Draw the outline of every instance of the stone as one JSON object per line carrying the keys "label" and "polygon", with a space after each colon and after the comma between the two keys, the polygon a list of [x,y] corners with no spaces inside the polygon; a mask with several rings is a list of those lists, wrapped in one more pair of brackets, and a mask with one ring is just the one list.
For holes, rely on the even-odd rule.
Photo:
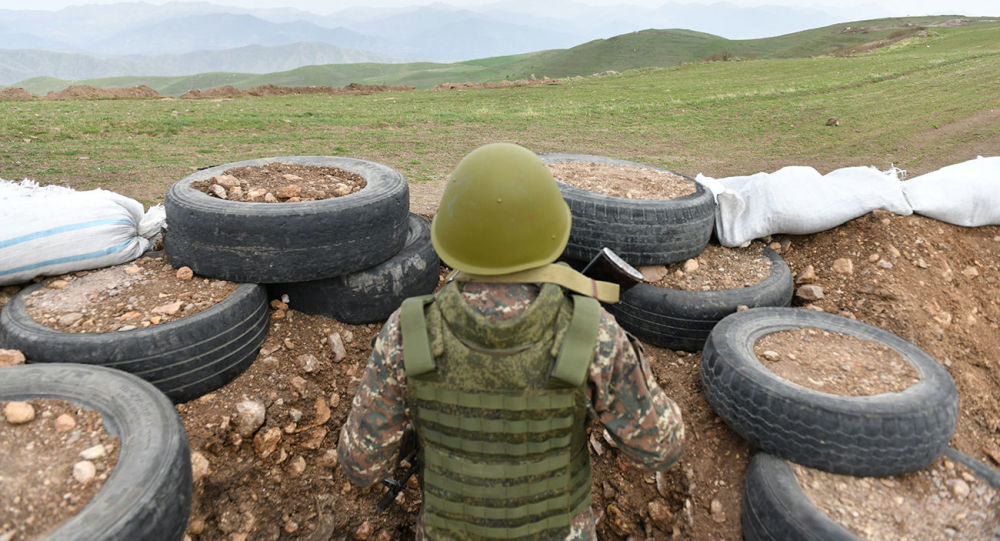
{"label": "stone", "polygon": [[0,349],[0,367],[11,366],[23,364],[26,362],[26,357],[20,350],[12,349]]}
{"label": "stone", "polygon": [[333,188],[332,192],[335,197],[342,197],[350,194],[351,191],[350,187],[343,183],[337,183]]}
{"label": "stone", "polygon": [[214,183],[219,185],[228,190],[229,189],[235,188],[240,186],[240,181],[235,176],[229,175],[218,175],[212,179]]}
{"label": "stone", "polygon": [[343,340],[341,334],[338,332],[333,332],[327,338],[333,353],[335,362],[341,362],[347,355]]}
{"label": "stone", "polygon": [[776,252],[781,252],[782,248],[782,247],[781,243],[777,241],[774,241],[769,244],[769,248]]}
{"label": "stone", "polygon": [[893,268],[893,264],[890,262],[884,259],[880,259],[877,263],[877,265],[881,268],[885,269],[889,269]]}
{"label": "stone", "polygon": [[291,182],[302,180],[302,177],[292,174],[283,174],[282,177],[283,179],[288,181]]}
{"label": "stone", "polygon": [[65,280],[58,279],[52,281],[48,283],[46,287],[53,289],[63,289],[69,286],[69,282]]}
{"label": "stone", "polygon": [[780,360],[780,355],[778,352],[771,350],[767,350],[762,352],[761,356],[768,361],[775,362]]}
{"label": "stone", "polygon": [[139,274],[142,270],[139,266],[135,265],[131,265],[123,268],[123,270],[126,274],[130,275],[134,275]]}
{"label": "stone", "polygon": [[65,432],[70,430],[76,426],[76,422],[75,418],[71,414],[64,413],[55,418],[53,423],[54,427],[57,432]]}
{"label": "stone", "polygon": [[228,200],[228,194],[227,190],[223,186],[216,184],[212,184],[209,188],[212,194],[221,199]]}
{"label": "stone", "polygon": [[245,400],[237,404],[237,413],[236,424],[237,432],[243,437],[250,437],[265,423],[266,410],[265,406],[261,402],[253,400]]}
{"label": "stone", "polygon": [[868,257],[868,261],[872,263],[873,263],[877,261],[882,257],[877,253],[873,253]]}
{"label": "stone", "polygon": [[35,418],[35,410],[33,406],[27,402],[17,401],[7,402],[7,404],[4,409],[5,416],[8,422],[15,425],[27,423],[31,421]]}
{"label": "stone", "polygon": [[307,433],[308,438],[300,444],[304,448],[312,450],[316,450],[321,446],[324,439],[328,433],[328,430],[324,427],[317,427]]}
{"label": "stone", "polygon": [[271,193],[269,192],[264,195],[264,201],[268,203],[277,203],[278,199]]}
{"label": "stone", "polygon": [[970,489],[968,483],[961,479],[954,479],[947,482],[952,493],[956,498],[963,499],[969,495]]}
{"label": "stone", "polygon": [[667,472],[663,471],[657,471],[655,475],[655,483],[658,494],[663,498],[667,498],[670,492],[669,489],[669,485],[667,476]]}
{"label": "stone", "polygon": [[81,484],[86,484],[93,480],[96,476],[96,467],[93,462],[86,460],[85,460],[74,463],[72,470],[72,474],[75,480]]}
{"label": "stone", "polygon": [[682,269],[685,273],[689,273],[696,272],[699,268],[699,262],[695,259],[689,259],[684,262]]}
{"label": "stone", "polygon": [[84,316],[82,313],[70,313],[60,316],[57,320],[58,325],[66,327],[69,327],[82,320]]}
{"label": "stone", "polygon": [[266,458],[272,454],[276,449],[282,438],[282,430],[276,427],[272,427],[265,430],[259,431],[253,439],[254,450],[259,458]]}
{"label": "stone", "polygon": [[336,409],[339,405],[341,400],[341,396],[337,393],[333,393],[330,398],[329,403],[331,409]]}
{"label": "stone", "polygon": [[206,457],[200,452],[195,451],[191,453],[191,463],[193,482],[197,483],[201,480],[211,474],[210,463]]}
{"label": "stone", "polygon": [[295,184],[291,184],[283,187],[275,194],[279,199],[287,199],[295,197],[299,197],[301,194],[302,188]]}
{"label": "stone", "polygon": [[970,266],[961,271],[961,273],[968,278],[971,279],[975,278],[979,276],[979,272],[975,267]]}
{"label": "stone", "polygon": [[363,541],[369,539],[374,530],[369,520],[365,520],[353,533],[354,540],[355,539]]}
{"label": "stone", "polygon": [[899,250],[894,246],[890,244],[887,248],[887,250],[892,258],[896,258],[900,256],[901,254]]}
{"label": "stone", "polygon": [[277,310],[287,311],[289,308],[288,304],[277,299],[273,299],[275,300],[271,300],[269,304],[272,309]]}
{"label": "stone", "polygon": [[648,503],[647,508],[650,519],[656,527],[663,531],[668,531],[670,523],[670,515],[669,508],[659,500],[654,500]]}
{"label": "stone", "polygon": [[152,309],[153,314],[154,313],[166,315],[174,315],[178,313],[181,309],[183,305],[183,301],[176,301],[173,302],[157,306]]}
{"label": "stone", "polygon": [[813,265],[808,265],[797,275],[796,283],[803,284],[807,284],[815,282],[818,278],[815,271]]}
{"label": "stone", "polygon": [[266,189],[260,188],[255,189],[247,191],[247,197],[252,200],[261,199],[259,198],[265,197],[267,193],[268,193]]}
{"label": "stone", "polygon": [[319,361],[314,355],[310,354],[304,354],[297,357],[296,360],[297,362],[304,372],[311,373],[319,369]]}
{"label": "stone", "polygon": [[140,319],[143,317],[143,313],[138,311],[129,311],[118,317],[119,320],[124,321],[132,320],[136,319]]}
{"label": "stone", "polygon": [[717,523],[722,523],[726,521],[726,516],[723,508],[721,502],[717,499],[712,499],[710,503],[710,512],[712,520]]}
{"label": "stone", "polygon": [[832,266],[833,270],[839,274],[848,275],[853,274],[854,271],[853,262],[850,258],[839,258],[833,261]]}
{"label": "stone", "polygon": [[83,458],[87,460],[93,460],[105,456],[106,450],[104,446],[99,444],[83,450],[78,454]]}
{"label": "stone", "polygon": [[176,274],[176,278],[183,281],[191,280],[194,275],[193,271],[189,266],[184,266],[177,269]]}
{"label": "stone", "polygon": [[305,379],[299,376],[294,376],[290,381],[291,385],[298,391],[301,392],[305,389],[307,382]]}
{"label": "stone", "polygon": [[297,456],[290,461],[288,466],[291,473],[296,476],[301,475],[305,471],[306,467],[306,463],[305,459],[301,456]]}
{"label": "stone", "polygon": [[655,283],[666,277],[668,271],[665,265],[650,265],[648,266],[641,266],[636,269],[643,275],[644,282]]}
{"label": "stone", "polygon": [[796,292],[796,296],[807,301],[812,301],[822,299],[824,296],[824,292],[822,286],[811,284],[800,286]]}

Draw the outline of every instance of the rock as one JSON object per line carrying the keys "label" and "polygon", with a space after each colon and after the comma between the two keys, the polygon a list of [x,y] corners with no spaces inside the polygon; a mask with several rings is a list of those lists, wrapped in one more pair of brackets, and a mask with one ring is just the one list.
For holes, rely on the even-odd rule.
{"label": "rock", "polygon": [[767,350],[762,352],[761,356],[767,361],[776,362],[780,360],[780,355],[778,352],[771,350]]}
{"label": "rock", "polygon": [[[384,530],[380,530],[376,537],[376,541],[391,541],[393,538],[392,534],[386,529],[382,529]],[[401,496],[404,493],[400,493]]]}
{"label": "rock", "polygon": [[240,186],[240,181],[235,176],[229,175],[219,175],[212,178],[213,182],[227,189],[235,188]]}
{"label": "rock", "polygon": [[26,363],[25,355],[21,351],[14,349],[0,349],[0,367],[12,366]]}
{"label": "rock", "polygon": [[294,376],[290,381],[291,384],[297,391],[302,392],[305,388],[307,381],[303,378],[299,376]]}
{"label": "rock", "polygon": [[713,498],[710,503],[710,512],[712,520],[717,523],[722,523],[726,521],[726,516],[724,510],[720,501]]}
{"label": "rock", "polygon": [[684,262],[683,267],[683,272],[688,273],[696,272],[699,268],[699,262],[695,259],[689,259]]}
{"label": "rock", "polygon": [[366,519],[353,533],[354,539],[363,541],[369,539],[373,532],[373,528],[370,522]]}
{"label": "rock", "polygon": [[76,420],[72,415],[64,413],[58,416],[54,421],[54,427],[57,432],[64,432],[70,430],[76,426]]}
{"label": "rock", "polygon": [[207,458],[201,453],[196,451],[191,453],[191,462],[193,482],[197,483],[204,478],[211,474],[210,464]]}
{"label": "rock", "polygon": [[832,266],[833,270],[839,274],[848,275],[853,274],[854,269],[852,260],[848,258],[839,258],[833,261]]}
{"label": "rock", "polygon": [[979,276],[979,272],[975,267],[970,266],[961,271],[961,273],[968,278],[971,279],[975,278]]}
{"label": "rock", "polygon": [[265,197],[267,193],[268,193],[266,189],[260,188],[255,189],[247,191],[247,197],[252,200],[261,199],[259,198]]}
{"label": "rock", "polygon": [[920,268],[924,269],[928,269],[928,265],[926,262],[923,258],[918,258],[918,259],[915,264]]}
{"label": "rock", "polygon": [[283,174],[282,177],[283,179],[288,181],[291,182],[302,180],[302,177],[292,174]]}
{"label": "rock", "polygon": [[176,274],[176,278],[183,281],[191,280],[194,275],[193,271],[190,267],[184,266],[177,269]]}
{"label": "rock", "polygon": [[872,263],[873,263],[877,261],[882,257],[877,253],[873,253],[868,257],[868,261]]}
{"label": "rock", "polygon": [[139,274],[142,270],[139,266],[135,265],[131,265],[123,268],[123,270],[126,274],[130,275],[134,275]]}
{"label": "rock", "polygon": [[268,203],[275,203],[279,202],[277,198],[271,193],[269,192],[264,195],[264,201]]}
{"label": "rock", "polygon": [[265,405],[260,402],[252,400],[245,400],[236,405],[237,410],[236,427],[239,434],[243,437],[250,437],[264,424],[266,413]]}
{"label": "rock", "polygon": [[45,286],[52,289],[63,289],[69,286],[69,282],[65,280],[58,279],[50,282]]}
{"label": "rock", "polygon": [[86,484],[93,480],[96,476],[96,465],[88,460],[83,460],[74,464],[72,470],[72,474],[75,480],[81,484]]}
{"label": "rock", "polygon": [[183,305],[183,301],[176,301],[173,302],[157,306],[152,309],[153,313],[168,315],[174,315],[178,313]]}
{"label": "rock", "polygon": [[316,371],[319,367],[319,361],[314,355],[310,354],[304,354],[297,357],[296,360],[297,362],[304,372],[309,373]]}
{"label": "rock", "polygon": [[285,531],[290,534],[294,533],[299,530],[299,525],[296,521],[289,519],[284,526]]}
{"label": "rock", "polygon": [[901,254],[899,250],[894,246],[890,244],[887,248],[887,250],[892,258],[896,258],[900,256]]}
{"label": "rock", "polygon": [[333,188],[332,192],[335,197],[342,197],[351,194],[351,188],[343,183],[337,183]]}
{"label": "rock", "polygon": [[99,444],[83,450],[78,454],[83,458],[87,460],[93,460],[102,457],[106,455],[106,450],[104,446]]}
{"label": "rock", "polygon": [[338,408],[341,400],[341,396],[337,393],[333,393],[330,398],[329,403],[330,409],[334,409]]}
{"label": "rock", "polygon": [[308,432],[308,438],[300,444],[304,448],[312,450],[316,450],[321,446],[324,439],[328,432],[326,428],[322,427],[318,427]]}
{"label": "rock", "polygon": [[243,198],[244,193],[241,187],[236,186],[228,189],[228,194],[230,198],[238,200]]}
{"label": "rock", "polygon": [[69,313],[61,316],[57,319],[58,325],[62,326],[67,327],[71,326],[83,319],[83,313]]}
{"label": "rock", "polygon": [[970,488],[968,483],[961,479],[952,479],[947,483],[953,495],[959,499],[964,499],[970,494]]}
{"label": "rock", "polygon": [[602,456],[604,452],[604,447],[596,437],[594,433],[591,433],[589,440],[590,444],[594,451],[597,456]]}
{"label": "rock", "polygon": [[258,432],[253,441],[254,450],[259,458],[266,458],[272,454],[277,448],[282,436],[281,428],[272,427]]}
{"label": "rock", "polygon": [[297,456],[289,462],[289,470],[292,474],[296,476],[301,475],[305,471],[306,467],[306,463],[305,459],[301,456]]}
{"label": "rock", "polygon": [[663,531],[668,531],[669,529],[671,516],[668,507],[659,500],[654,500],[648,503],[647,508],[650,519],[657,528]]}
{"label": "rock", "polygon": [[347,355],[343,340],[339,332],[334,332],[328,336],[328,341],[331,347],[334,357],[334,362],[341,362]]}
{"label": "rock", "polygon": [[287,311],[289,308],[288,304],[277,299],[272,299],[269,304],[272,309],[276,310],[280,310]]}
{"label": "rock", "polygon": [[893,268],[893,264],[890,262],[884,259],[880,259],[877,263],[877,265],[881,268],[885,269],[889,269]]}
{"label": "rock", "polygon": [[769,244],[769,248],[776,252],[781,252],[782,248],[782,247],[781,243],[777,241],[774,241]]}
{"label": "rock", "polygon": [[5,416],[8,422],[15,425],[22,424],[32,421],[35,417],[35,410],[32,405],[26,402],[18,401],[7,402],[7,404],[4,409]]}
{"label": "rock", "polygon": [[651,283],[655,283],[665,278],[668,272],[666,266],[660,265],[651,265],[649,266],[642,266],[637,269],[643,276],[643,281]]}
{"label": "rock", "polygon": [[285,186],[277,191],[276,196],[280,199],[287,199],[295,197],[299,197],[301,194],[302,188],[295,184],[291,184]]}
{"label": "rock", "polygon": [[824,295],[822,286],[811,284],[800,286],[796,292],[796,296],[804,300],[811,301],[822,299]]}
{"label": "rock", "polygon": [[136,319],[140,319],[143,317],[143,313],[138,311],[129,311],[118,317],[119,320],[124,321],[132,320]]}
{"label": "rock", "polygon": [[808,265],[797,275],[796,283],[803,284],[807,284],[815,282],[818,278],[815,271],[813,265]]}
{"label": "rock", "polygon": [[222,186],[217,184],[213,184],[208,187],[212,194],[221,199],[228,200],[228,194],[227,190]]}

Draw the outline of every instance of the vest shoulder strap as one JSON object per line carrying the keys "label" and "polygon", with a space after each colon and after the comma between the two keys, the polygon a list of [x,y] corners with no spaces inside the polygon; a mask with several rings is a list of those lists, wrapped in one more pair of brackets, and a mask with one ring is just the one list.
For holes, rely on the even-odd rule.
{"label": "vest shoulder strap", "polygon": [[424,295],[405,299],[401,304],[400,319],[405,372],[408,378],[415,377],[434,371],[436,367],[429,340],[425,315],[424,307],[434,301],[434,295]]}
{"label": "vest shoulder strap", "polygon": [[555,363],[553,367],[552,377],[572,387],[580,387],[586,380],[597,340],[601,314],[600,304],[595,298],[579,295],[573,295],[574,307],[572,316]]}

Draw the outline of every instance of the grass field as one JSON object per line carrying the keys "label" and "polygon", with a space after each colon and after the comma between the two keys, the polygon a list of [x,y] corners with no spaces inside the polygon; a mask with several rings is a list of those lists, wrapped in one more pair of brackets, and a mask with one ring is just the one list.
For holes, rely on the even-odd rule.
{"label": "grass field", "polygon": [[[84,189],[104,187],[152,204],[162,201],[167,186],[197,168],[251,158],[287,155],[341,155],[376,161],[398,169],[413,183],[442,179],[465,153],[483,143],[498,141],[518,142],[537,152],[565,151],[605,155],[661,166],[693,176],[699,173],[717,177],[771,170],[790,164],[811,165],[823,172],[847,165],[899,166],[915,175],[980,155],[1000,155],[1000,24],[932,29],[927,37],[915,37],[860,55],[699,63],[675,67],[631,70],[618,75],[564,79],[555,85],[443,91],[420,90],[362,95],[315,95],[217,100],[154,100],[0,101],[0,178],[17,180],[26,178]],[[838,117],[840,127],[825,126],[828,117]]]}

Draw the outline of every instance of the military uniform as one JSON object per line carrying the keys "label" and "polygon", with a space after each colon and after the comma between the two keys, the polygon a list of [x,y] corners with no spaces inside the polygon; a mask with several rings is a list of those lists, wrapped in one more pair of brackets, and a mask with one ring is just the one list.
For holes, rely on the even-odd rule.
{"label": "military uniform", "polygon": [[[587,372],[585,390],[588,409],[603,425],[621,452],[637,464],[651,470],[665,470],[678,460],[683,448],[684,430],[679,408],[657,385],[647,364],[625,334],[610,315],[601,309],[595,350]],[[352,410],[342,430],[338,450],[341,469],[351,481],[360,486],[368,486],[390,475],[393,471],[404,433],[414,419],[408,401],[399,310],[387,321],[378,337],[352,406]],[[469,283],[461,285],[461,299],[491,322],[507,321],[525,312],[539,296],[540,287],[529,284],[498,284]],[[595,518],[589,506],[573,516],[566,539],[595,539]],[[424,539],[424,513],[417,523],[417,539]]]}

